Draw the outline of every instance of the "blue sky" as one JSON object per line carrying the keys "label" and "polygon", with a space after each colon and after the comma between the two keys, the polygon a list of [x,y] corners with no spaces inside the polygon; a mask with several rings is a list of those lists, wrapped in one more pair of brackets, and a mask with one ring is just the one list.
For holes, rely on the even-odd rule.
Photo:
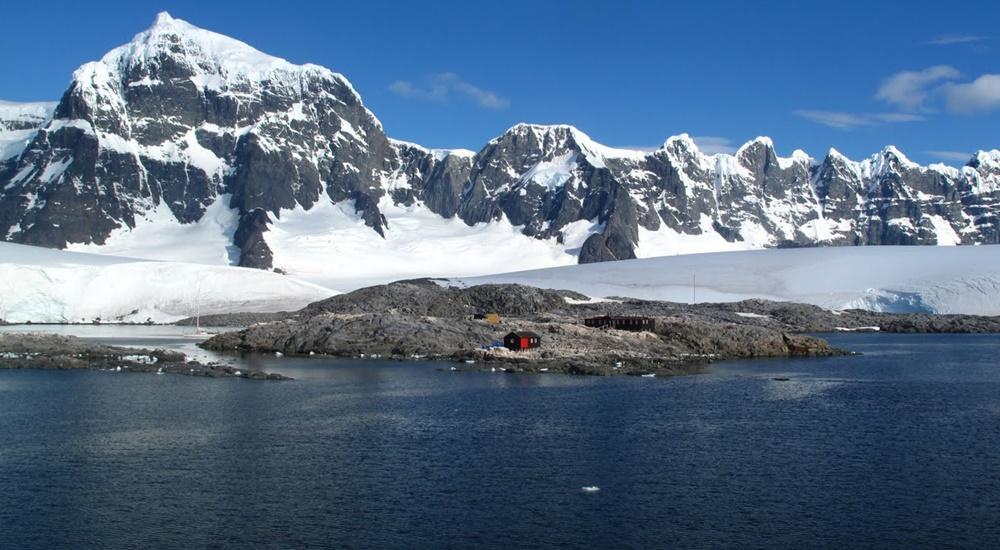
{"label": "blue sky", "polygon": [[21,2],[3,7],[8,23],[0,35],[0,100],[58,100],[76,67],[125,42],[150,25],[159,10],[196,25],[238,38],[265,52],[297,62],[318,63],[348,76],[392,136],[430,146],[477,148],[516,122],[571,123],[607,145],[654,148],[670,135],[687,131],[710,150],[728,150],[757,135],[771,135],[781,155],[799,147],[818,157],[832,146],[857,159],[894,143],[916,161],[961,164],[961,157],[978,149],[1000,148],[1000,32],[996,28],[1000,7],[997,2],[629,2],[510,1],[500,2],[215,2],[186,0],[153,2]]}

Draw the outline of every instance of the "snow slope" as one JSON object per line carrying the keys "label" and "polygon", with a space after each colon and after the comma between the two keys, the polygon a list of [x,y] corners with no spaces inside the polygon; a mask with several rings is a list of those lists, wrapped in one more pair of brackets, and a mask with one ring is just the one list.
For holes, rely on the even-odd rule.
{"label": "snow slope", "polygon": [[275,273],[258,270],[177,262],[148,261],[120,257],[69,252],[0,242],[0,317],[10,322],[89,322],[98,318],[104,321],[142,322],[150,319],[155,322],[169,322],[194,315],[199,309],[202,315],[242,311],[262,312],[298,309],[311,302],[331,296],[337,292]]}
{"label": "snow slope", "polygon": [[355,214],[351,200],[336,204],[322,200],[311,209],[284,210],[264,237],[274,253],[274,264],[296,278],[344,291],[408,278],[473,275],[574,264],[576,260],[575,252],[583,243],[594,224],[586,221],[578,221],[566,227],[564,243],[535,239],[524,235],[506,219],[469,226],[457,218],[442,218],[418,203],[412,206],[396,205],[385,196],[379,206],[387,221],[384,239],[373,231]]}
{"label": "snow slope", "polygon": [[595,297],[622,296],[690,303],[695,295],[698,302],[724,302],[755,298],[808,303],[831,309],[857,308],[890,312],[920,312],[1000,315],[1000,245],[955,247],[846,247],[779,249],[687,255],[569,266],[479,277],[450,279],[450,284],[517,283],[547,288],[570,289]]}
{"label": "snow slope", "polygon": [[[337,290],[347,290],[409,278],[477,275],[515,270],[532,269],[575,264],[577,252],[589,234],[600,227],[583,219],[566,225],[562,243],[528,237],[506,219],[469,226],[457,218],[443,218],[419,203],[410,206],[394,204],[385,196],[379,206],[386,219],[385,237],[378,235],[359,218],[350,199],[335,204],[324,197],[308,210],[298,207],[281,211],[263,237],[274,253],[274,265],[294,278]],[[180,261],[218,266],[231,265],[239,251],[229,244],[237,224],[235,211],[227,207],[229,195],[224,195],[206,209],[206,215],[194,223],[180,224],[166,206],[161,204],[138,219],[135,228],[114,231],[104,244],[70,244],[66,249],[76,252],[175,262]]]}
{"label": "snow slope", "polygon": [[228,207],[230,195],[222,195],[206,209],[205,215],[196,222],[184,224],[179,222],[166,204],[162,203],[138,216],[135,227],[115,230],[103,244],[87,243],[71,243],[65,249],[76,252],[175,262],[185,262],[223,266],[235,264],[234,258],[238,259],[239,250],[231,244],[238,222],[238,212]]}

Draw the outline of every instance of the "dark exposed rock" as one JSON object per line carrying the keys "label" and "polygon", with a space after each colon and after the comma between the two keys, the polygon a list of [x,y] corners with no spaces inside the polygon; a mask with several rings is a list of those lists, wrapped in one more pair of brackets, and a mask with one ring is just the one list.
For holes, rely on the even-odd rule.
{"label": "dark exposed rock", "polygon": [[322,313],[340,313],[347,314],[384,312],[393,315],[411,315],[442,317],[459,317],[488,312],[502,312],[506,315],[524,315],[551,311],[564,305],[566,297],[586,298],[581,295],[567,291],[554,291],[519,285],[479,285],[468,288],[444,288],[429,278],[369,287],[329,298],[309,305],[300,312],[299,317],[307,317]]}
{"label": "dark exposed rock", "polygon": [[290,380],[281,374],[241,369],[213,363],[207,364],[187,360],[183,353],[158,349],[154,350],[108,346],[87,341],[76,337],[39,333],[0,333],[0,369],[43,369],[64,370],[87,369],[120,372],[136,372],[210,377],[217,378],[244,378],[256,380]]}
{"label": "dark exposed rock", "polygon": [[273,253],[264,239],[263,234],[271,220],[266,211],[257,208],[241,216],[238,227],[234,235],[234,244],[240,251],[238,266],[247,267],[265,269],[272,265]]}
{"label": "dark exposed rock", "polygon": [[[466,288],[444,288],[430,280],[417,280],[370,287],[318,302],[285,319],[251,326],[245,330],[218,335],[202,344],[208,349],[300,354],[316,353],[349,357],[376,356],[399,358],[447,358],[497,366],[517,372],[551,371],[593,374],[674,374],[699,371],[710,360],[753,357],[834,355],[840,353],[821,339],[792,333],[787,327],[773,322],[749,323],[755,319],[695,306],[689,309],[670,303],[636,301],[602,304],[575,304],[584,296],[517,285],[485,285]],[[633,332],[585,327],[581,320],[602,308],[615,313],[650,315],[656,318],[655,332]],[[511,330],[530,330],[542,335],[542,348],[519,353],[492,347]],[[503,321],[496,325],[474,318],[477,312],[500,312]]]}

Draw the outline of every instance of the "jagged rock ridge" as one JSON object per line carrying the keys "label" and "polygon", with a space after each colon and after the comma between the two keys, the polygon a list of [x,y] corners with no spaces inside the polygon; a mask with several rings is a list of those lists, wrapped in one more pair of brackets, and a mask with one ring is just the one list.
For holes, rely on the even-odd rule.
{"label": "jagged rock ridge", "polygon": [[131,229],[152,212],[169,212],[168,223],[191,224],[202,220],[219,200],[232,218],[220,221],[233,249],[230,262],[248,267],[276,268],[269,232],[285,210],[310,210],[322,201],[344,204],[377,235],[391,231],[383,211],[393,204],[424,208],[444,218],[457,217],[470,226],[506,219],[527,237],[563,243],[568,228],[590,227],[582,246],[566,249],[584,263],[669,253],[671,238],[688,237],[711,239],[715,246],[750,248],[774,246],[997,243],[1000,236],[997,201],[1000,191],[1000,150],[978,152],[965,167],[917,166],[892,146],[858,163],[832,150],[820,161],[798,150],[789,158],[778,157],[770,138],[753,139],[732,155],[704,155],[687,135],[673,137],[651,153],[607,148],[571,126],[516,125],[475,152],[435,150],[387,138],[382,126],[344,76],[315,65],[296,65],[260,52],[243,43],[163,15],[130,42],[79,68],[57,106],[0,104],[0,235],[10,241],[60,248],[77,243],[103,244],[114,234]]}

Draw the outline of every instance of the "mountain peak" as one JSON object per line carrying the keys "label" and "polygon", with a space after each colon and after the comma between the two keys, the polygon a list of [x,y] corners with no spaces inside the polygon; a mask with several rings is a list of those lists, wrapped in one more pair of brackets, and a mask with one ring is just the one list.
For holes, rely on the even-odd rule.
{"label": "mountain peak", "polygon": [[162,55],[183,58],[191,64],[205,68],[214,65],[229,72],[259,71],[292,67],[290,63],[280,58],[268,55],[239,40],[197,27],[183,20],[174,18],[168,12],[159,12],[151,27],[135,36],[129,43],[114,49],[101,60],[106,63],[147,64]]}
{"label": "mountain peak", "polygon": [[913,162],[901,151],[895,145],[887,145],[881,152],[881,156],[886,159],[895,159],[902,168],[919,168],[919,165]]}
{"label": "mountain peak", "polygon": [[360,97],[343,76],[323,67],[311,64],[297,65],[280,58],[262,52],[239,40],[195,26],[166,12],[160,12],[148,29],[135,35],[130,42],[111,50],[98,61],[85,64],[74,73],[74,79],[84,87],[110,90],[120,86],[156,85],[160,83],[159,74],[168,58],[170,67],[180,68],[182,72],[167,77],[188,76],[199,88],[219,91],[230,88],[234,83],[254,83],[267,81],[275,85],[292,88],[301,87],[303,77],[338,82],[351,90],[360,103]]}
{"label": "mountain peak", "polygon": [[170,15],[167,11],[160,11],[156,16],[154,20],[153,24],[150,29],[170,26],[170,25],[174,24],[177,20]]}
{"label": "mountain peak", "polygon": [[758,136],[743,144],[734,155],[738,158],[741,158],[751,149],[759,147],[763,147],[764,151],[774,151],[775,147],[772,138],[765,136]]}
{"label": "mountain peak", "polygon": [[967,165],[975,167],[985,167],[993,169],[1000,169],[1000,150],[993,149],[995,150],[981,150],[976,152],[969,161]]}
{"label": "mountain peak", "polygon": [[539,124],[522,122],[516,124],[503,133],[506,134],[515,134],[530,131],[544,134],[559,133],[559,134],[580,132],[573,126],[566,124]]}
{"label": "mountain peak", "polygon": [[663,148],[679,147],[685,150],[695,152],[701,152],[697,145],[688,133],[682,133],[678,135],[670,136],[664,143],[662,147]]}

